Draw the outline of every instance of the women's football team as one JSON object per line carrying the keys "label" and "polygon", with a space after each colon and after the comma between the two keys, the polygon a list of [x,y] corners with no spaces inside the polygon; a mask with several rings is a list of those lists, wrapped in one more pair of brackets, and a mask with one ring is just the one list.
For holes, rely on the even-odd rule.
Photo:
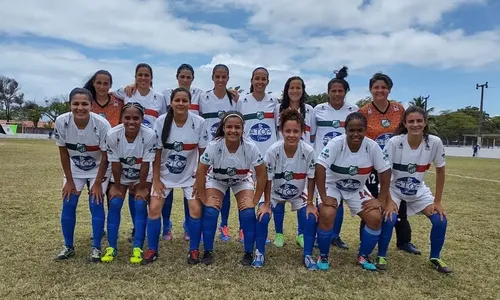
{"label": "women's football team", "polygon": [[[83,186],[88,185],[92,228],[92,245],[89,258],[90,262],[111,262],[118,256],[118,235],[124,198],[128,191],[128,204],[133,225],[130,264],[151,263],[159,258],[159,239],[173,239],[171,216],[174,189],[182,189],[184,201],[184,239],[189,242],[187,263],[211,265],[214,261],[214,239],[218,230],[221,242],[230,241],[228,222],[231,190],[236,200],[239,216],[239,238],[245,247],[240,264],[261,269],[269,258],[266,254],[269,221],[273,218],[276,232],[274,245],[279,248],[285,245],[284,222],[286,202],[296,212],[298,224],[296,243],[303,248],[302,264],[309,270],[328,270],[331,263],[330,246],[349,249],[340,237],[345,201],[352,215],[361,218],[357,263],[365,270],[386,270],[388,265],[388,248],[394,227],[396,227],[398,249],[417,254],[421,253],[411,242],[408,216],[423,213],[431,222],[429,263],[441,273],[453,272],[440,257],[446,234],[447,218],[442,202],[445,174],[445,154],[441,139],[429,133],[426,111],[418,107],[403,108],[398,102],[387,100],[394,83],[387,75],[376,73],[368,84],[374,100],[361,108],[344,101],[350,87],[346,80],[347,68],[343,67],[327,85],[329,101],[313,107],[305,103],[306,92],[304,80],[296,75],[285,82],[282,102],[266,91],[270,72],[261,66],[252,72],[250,92],[244,96],[227,88],[229,69],[226,65],[216,65],[212,71],[213,89],[206,92],[191,86],[194,79],[194,70],[189,64],[181,64],[176,75],[179,87],[159,93],[153,90],[153,69],[143,62],[135,68],[135,82],[112,92],[112,76],[108,71],[98,70],[82,88],[72,89],[69,99],[70,111],[58,117],[55,123],[55,136],[64,175],[63,181],[61,223],[64,245],[55,260],[65,260],[75,255],[74,238],[77,205]],[[436,168],[436,181],[434,194],[424,182],[424,177],[432,162]],[[101,239],[107,231],[108,247],[101,251]],[[372,261],[371,254],[378,244],[377,255]],[[317,260],[313,254],[315,246],[319,249]],[[108,208],[106,218],[104,198]]]}

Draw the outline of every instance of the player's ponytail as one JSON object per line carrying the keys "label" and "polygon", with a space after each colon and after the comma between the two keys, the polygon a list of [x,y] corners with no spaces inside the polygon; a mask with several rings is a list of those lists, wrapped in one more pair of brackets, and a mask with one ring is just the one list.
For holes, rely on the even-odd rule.
{"label": "player's ponytail", "polygon": [[348,75],[348,67],[344,65],[341,69],[334,72],[336,76],[328,82],[327,89],[327,91],[330,91],[331,87],[334,83],[340,83],[344,88],[345,93],[349,92],[350,88],[349,84],[345,79]]}
{"label": "player's ponytail", "polygon": [[[163,126],[162,134],[162,138],[161,140],[164,147],[167,142],[171,129],[174,117],[174,111],[172,107],[172,105],[169,105],[166,117]],[[181,87],[177,87],[179,88],[174,89],[171,94],[170,97],[170,104],[178,92],[184,92],[188,95],[189,101],[190,103],[191,101],[191,95],[189,90],[185,88]]]}

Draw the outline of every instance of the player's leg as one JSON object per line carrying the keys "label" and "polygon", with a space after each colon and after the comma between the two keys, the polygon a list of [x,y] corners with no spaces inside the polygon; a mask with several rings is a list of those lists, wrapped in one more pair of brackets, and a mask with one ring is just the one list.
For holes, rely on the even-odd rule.
{"label": "player's leg", "polygon": [[[99,203],[93,196],[89,195],[89,205],[91,214],[92,226],[92,231],[93,235],[91,251],[89,261],[94,262],[101,262],[101,246],[102,238],[104,230],[105,219],[104,204],[104,197]],[[105,177],[101,185],[102,191],[106,191],[109,183],[109,177]],[[95,182],[95,178],[94,177],[90,182],[91,188]]]}
{"label": "player's leg", "polygon": [[[150,196],[145,200],[143,199],[137,198],[132,194],[134,196],[135,214],[135,222],[134,226],[135,230],[133,238],[133,244],[132,255],[130,258],[130,262],[133,264],[137,264],[142,263],[143,259],[143,249],[146,233],[146,229],[148,214],[148,208],[147,206],[150,201]],[[149,194],[150,195],[151,191],[152,184],[148,181],[146,187]]]}
{"label": "player's leg", "polygon": [[118,238],[119,228],[121,220],[121,210],[124,202],[123,195],[125,195],[127,191],[127,185],[121,185],[117,186],[113,183],[110,184],[111,189],[118,189],[122,196],[109,199],[108,206],[107,228],[108,236],[108,243],[109,245],[106,249],[105,254],[101,258],[101,262],[112,262],[117,255],[118,245]]}
{"label": "player's leg", "polygon": [[129,189],[128,202],[129,210],[132,222],[132,228],[129,239],[129,242],[133,242],[135,231],[135,225],[136,221],[135,220],[136,215],[135,196],[134,198],[135,192],[135,186],[131,186]]}
{"label": "player's leg", "polygon": [[337,208],[340,203],[341,195],[336,189],[332,188],[327,190],[327,198],[325,199],[318,198],[319,214],[319,218],[317,230],[317,238],[320,255],[317,263],[319,270],[328,270],[330,265],[329,259],[330,245],[333,233],[333,226],[335,219]]}
{"label": "player's leg", "polygon": [[172,228],[171,216],[173,201],[174,192],[172,191],[166,198],[161,212],[163,224],[163,230],[162,235],[164,240],[169,241],[173,239]]}
{"label": "player's leg", "polygon": [[398,216],[398,220],[395,225],[396,232],[397,244],[398,249],[405,251],[411,254],[421,255],[421,251],[411,242],[411,229],[407,214],[407,203],[404,201],[402,201],[399,208]]}
{"label": "player's leg", "polygon": [[307,209],[306,205],[302,205],[300,209],[297,210],[297,214],[300,221],[303,225],[304,231],[303,235],[304,239],[303,254],[303,262],[306,268],[310,270],[318,270],[317,264],[313,257],[313,252],[314,242],[316,235],[317,227],[317,223],[316,216],[312,214],[307,215]]}
{"label": "player's leg", "polygon": [[363,220],[365,224],[362,233],[360,245],[358,253],[358,262],[364,270],[376,271],[377,269],[370,259],[370,256],[378,241],[381,231],[381,227],[382,215],[380,209],[374,209],[369,211],[361,210],[361,206],[364,201],[370,201],[375,199],[368,193],[361,193],[359,199],[354,198],[346,199],[346,201],[351,210],[351,213],[357,213]]}
{"label": "player's leg", "polygon": [[275,230],[276,234],[275,236],[274,245],[279,248],[283,247],[285,243],[283,226],[284,222],[285,210],[285,201],[280,201],[282,202],[274,202],[272,206],[273,218],[275,226]]}
{"label": "player's leg", "polygon": [[221,241],[226,242],[230,241],[230,237],[228,224],[228,220],[230,212],[231,201],[230,196],[230,189],[228,188],[224,195],[221,211],[220,210],[221,220],[219,230],[220,234],[219,237]]}
{"label": "player's leg", "polygon": [[209,265],[213,263],[213,248],[215,235],[217,227],[217,223],[220,209],[222,205],[224,194],[228,188],[228,185],[211,178],[207,178],[206,187],[206,194],[207,202],[204,204],[202,214],[202,229],[204,249],[205,250],[201,262],[206,265]]}
{"label": "player's leg", "polygon": [[[387,253],[390,242],[392,237],[392,233],[394,229],[394,226],[397,221],[398,217],[396,213],[392,213],[389,219],[384,219],[383,217],[381,231],[379,238],[378,245],[378,250],[376,262],[376,266],[378,270],[387,270]],[[395,203],[398,208],[402,200],[396,195],[396,193],[391,193],[391,198]]]}
{"label": "player's leg", "polygon": [[190,215],[189,212],[189,207],[188,200],[185,196],[184,198],[183,204],[184,208],[184,220],[183,225],[184,233],[183,238],[185,241],[189,241],[190,240],[189,231],[189,226],[188,224]]}
{"label": "player's leg", "polygon": [[173,188],[166,188],[163,194],[159,194],[153,190],[151,193],[149,210],[146,228],[147,233],[148,249],[145,254],[142,263],[146,264],[151,263],[157,260],[158,255],[158,251],[159,239],[161,231],[161,220],[163,208],[165,201],[169,194],[173,193]]}
{"label": "player's leg", "polygon": [[[256,247],[254,259],[252,263],[252,267],[258,268],[263,267],[264,263],[266,242],[268,234],[268,228],[271,217],[269,213],[265,213],[265,214],[257,218],[255,239],[256,241]],[[263,205],[263,202],[259,202],[259,207]]]}
{"label": "player's leg", "polygon": [[[297,215],[297,225],[298,223],[296,242],[301,248],[304,248],[304,240],[305,222],[304,224],[305,219],[301,217],[300,213],[300,209],[296,209]],[[302,194],[300,199],[303,203],[305,206],[307,202],[307,191],[305,190]]]}
{"label": "player's leg", "polygon": [[[241,261],[242,265],[248,266],[252,265],[255,240],[256,221],[255,206],[253,201],[254,193],[254,185],[252,180],[246,180],[248,181],[243,181],[233,186],[232,189],[238,204],[240,224],[241,227],[245,236],[244,243],[244,255]],[[261,260],[264,260],[263,256]]]}
{"label": "player's leg", "polygon": [[202,224],[202,204],[200,200],[192,197],[193,193],[193,187],[187,187],[183,189],[184,199],[190,199],[187,202],[189,215],[187,220],[188,232],[190,238],[189,243],[189,249],[188,256],[187,260],[188,264],[195,264],[199,263],[199,249],[201,236]]}
{"label": "player's leg", "polygon": [[[378,172],[374,169],[373,169],[368,178],[365,184],[365,187],[374,198],[378,198],[379,192],[379,183]],[[360,241],[365,224],[361,218],[360,222],[359,233]]]}
{"label": "player's leg", "polygon": [[334,223],[332,238],[331,244],[341,249],[345,250],[349,249],[348,245],[341,239],[340,234],[344,218],[344,208],[343,201],[341,201],[338,208],[337,207],[337,211]]}

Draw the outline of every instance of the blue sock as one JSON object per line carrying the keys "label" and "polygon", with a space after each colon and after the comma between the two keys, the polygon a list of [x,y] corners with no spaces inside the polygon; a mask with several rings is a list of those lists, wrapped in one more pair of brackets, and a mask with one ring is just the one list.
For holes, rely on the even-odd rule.
{"label": "blue sock", "polygon": [[[256,247],[258,251],[262,254],[265,254],[265,249],[266,241],[268,234],[268,227],[270,220],[270,215],[266,213],[262,218],[262,220],[256,222]],[[247,237],[245,235],[245,241]]]}
{"label": "blue sock", "polygon": [[430,254],[430,258],[440,258],[440,253],[444,244],[446,232],[447,225],[447,221],[446,216],[442,222],[439,215],[437,213],[430,216],[429,218],[432,224],[430,236],[431,249]]}
{"label": "blue sock", "polygon": [[344,216],[344,212],[343,199],[338,206],[336,215],[333,228],[333,233],[332,238],[338,238],[340,235],[341,230],[343,222]]}
{"label": "blue sock", "polygon": [[309,214],[308,218],[306,219],[307,208],[303,207],[298,211],[298,215],[305,227],[304,232],[304,245],[303,254],[304,256],[308,255],[312,255],[313,251],[315,236],[316,238],[317,224],[316,219],[313,214]]}
{"label": "blue sock", "polygon": [[317,238],[319,250],[321,255],[329,255],[330,248],[330,244],[332,239],[332,235],[333,229],[328,230],[324,230],[320,228],[317,228]]}
{"label": "blue sock", "polygon": [[91,200],[93,200],[92,196],[89,196],[89,204],[91,213],[93,237],[92,242],[92,247],[100,249],[101,247],[101,240],[103,235],[105,220],[104,203],[97,204]]}
{"label": "blue sock", "polygon": [[244,249],[245,253],[253,253],[254,247],[255,239],[256,219],[255,208],[248,208],[243,210],[239,211],[239,215],[244,236]]}
{"label": "blue sock", "polygon": [[226,193],[225,193],[221,209],[221,220],[220,227],[228,226],[228,221],[230,210],[231,203],[230,198],[230,189],[227,189]]}
{"label": "blue sock", "polygon": [[159,236],[161,229],[161,218],[154,219],[150,219],[148,216],[147,223],[147,234],[148,248],[157,252],[158,252]]}
{"label": "blue sock", "polygon": [[184,217],[183,228],[185,232],[187,232],[189,231],[189,227],[188,223],[190,219],[189,210],[188,200],[184,197]]}
{"label": "blue sock", "polygon": [[381,232],[379,237],[378,246],[378,256],[383,257],[387,257],[387,253],[388,247],[389,246],[392,235],[393,229],[397,220],[397,213],[392,213],[392,220],[386,220],[388,221],[383,220],[382,225]]}
{"label": "blue sock", "polygon": [[123,204],[123,198],[115,197],[109,201],[108,211],[107,230],[109,246],[115,249],[117,249],[118,236],[120,223],[121,219],[121,211]]}
{"label": "blue sock", "polygon": [[147,207],[147,202],[141,199],[135,200],[135,210],[136,214],[134,227],[135,229],[133,247],[143,248],[145,237],[147,221],[147,216],[148,212]]}
{"label": "blue sock", "polygon": [[70,247],[74,247],[74,233],[76,222],[76,210],[79,198],[79,195],[75,194],[70,194],[69,199],[70,200],[64,199],[63,202],[61,216],[61,226],[64,239],[65,243],[65,246]]}
{"label": "blue sock", "polygon": [[283,229],[285,210],[285,203],[279,203],[274,207],[272,209],[273,215],[274,217],[275,231],[278,235],[278,233],[283,234]]}
{"label": "blue sock", "polygon": [[188,232],[190,236],[189,249],[190,250],[198,250],[199,248],[201,236],[202,225],[201,218],[194,218],[190,216],[189,215],[188,227],[189,225]]}
{"label": "blue sock", "polygon": [[129,193],[128,201],[129,209],[132,221],[132,225],[135,226],[135,218],[136,214],[135,201],[135,195]]}
{"label": "blue sock", "polygon": [[164,204],[162,208],[163,227],[163,231],[162,235],[167,235],[168,231],[172,230],[172,224],[170,220],[173,202],[173,189],[170,194],[165,198]]}
{"label": "blue sock", "polygon": [[[302,210],[298,210],[297,213],[297,222],[298,226],[297,235],[300,235],[305,233],[305,224],[304,222],[305,220],[306,219],[301,217],[300,212]],[[304,215],[305,217],[305,212]],[[305,210],[305,207],[304,208]]]}
{"label": "blue sock", "polygon": [[216,208],[204,206],[203,210],[202,225],[203,237],[204,249],[207,251],[213,251],[213,247],[216,229],[217,229],[217,221],[219,212]]}
{"label": "blue sock", "polygon": [[376,230],[373,230],[369,228],[365,225],[362,232],[361,242],[360,244],[359,251],[358,255],[363,256],[369,256],[372,252],[378,242],[381,231],[380,229]]}

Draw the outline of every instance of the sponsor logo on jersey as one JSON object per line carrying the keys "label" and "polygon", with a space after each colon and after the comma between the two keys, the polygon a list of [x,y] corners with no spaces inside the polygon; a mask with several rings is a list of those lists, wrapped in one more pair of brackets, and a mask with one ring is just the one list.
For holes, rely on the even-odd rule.
{"label": "sponsor logo on jersey", "polygon": [[151,124],[150,121],[149,121],[145,118],[144,118],[142,123],[146,126],[150,128],[151,128]]}
{"label": "sponsor logo on jersey", "polygon": [[354,192],[358,191],[361,187],[361,182],[355,179],[340,179],[335,182],[336,186],[336,188],[342,191],[350,192]]}
{"label": "sponsor logo on jersey", "polygon": [[353,176],[357,175],[359,170],[358,166],[350,166],[349,169],[349,175]]}
{"label": "sponsor logo on jersey", "polygon": [[94,158],[90,156],[72,156],[71,159],[76,167],[84,171],[89,171],[95,168],[96,168],[96,162]]}
{"label": "sponsor logo on jersey", "polygon": [[176,155],[170,155],[167,160],[165,165],[170,173],[177,174],[181,174],[184,170],[187,164],[187,158],[183,156],[175,154]]}
{"label": "sponsor logo on jersey", "polygon": [[212,137],[213,138],[214,138],[218,127],[220,122],[218,122],[214,123],[211,127],[210,130]]}
{"label": "sponsor logo on jersey", "polygon": [[122,175],[126,178],[130,180],[138,180],[139,178],[140,170],[133,168],[123,168],[122,171]]}
{"label": "sponsor logo on jersey", "polygon": [[326,134],[325,135],[323,138],[323,146],[326,146],[330,140],[338,136],[342,135],[342,133],[337,132],[333,131],[335,132],[330,132]]}
{"label": "sponsor logo on jersey", "polygon": [[327,159],[329,158],[329,149],[323,149],[323,150],[320,155],[321,155],[322,158]]}
{"label": "sponsor logo on jersey", "polygon": [[275,194],[279,195],[281,199],[285,200],[289,200],[294,198],[295,197],[299,194],[299,190],[296,186],[287,183],[280,186],[274,191],[276,193]]}
{"label": "sponsor logo on jersey", "polygon": [[375,140],[382,150],[385,146],[388,140],[394,135],[391,134],[386,133],[379,135]]}
{"label": "sponsor logo on jersey", "polygon": [[412,196],[416,195],[417,192],[420,187],[421,182],[420,181],[413,177],[404,177],[396,180],[395,185],[396,187],[400,189],[400,192],[404,195]]}
{"label": "sponsor logo on jersey", "polygon": [[249,136],[250,134],[251,139],[257,142],[264,142],[270,139],[272,134],[272,131],[270,127],[266,124],[262,123],[260,123],[253,125],[250,129]]}
{"label": "sponsor logo on jersey", "polygon": [[391,123],[389,119],[382,119],[381,122],[381,126],[385,128],[389,127],[391,124]]}

